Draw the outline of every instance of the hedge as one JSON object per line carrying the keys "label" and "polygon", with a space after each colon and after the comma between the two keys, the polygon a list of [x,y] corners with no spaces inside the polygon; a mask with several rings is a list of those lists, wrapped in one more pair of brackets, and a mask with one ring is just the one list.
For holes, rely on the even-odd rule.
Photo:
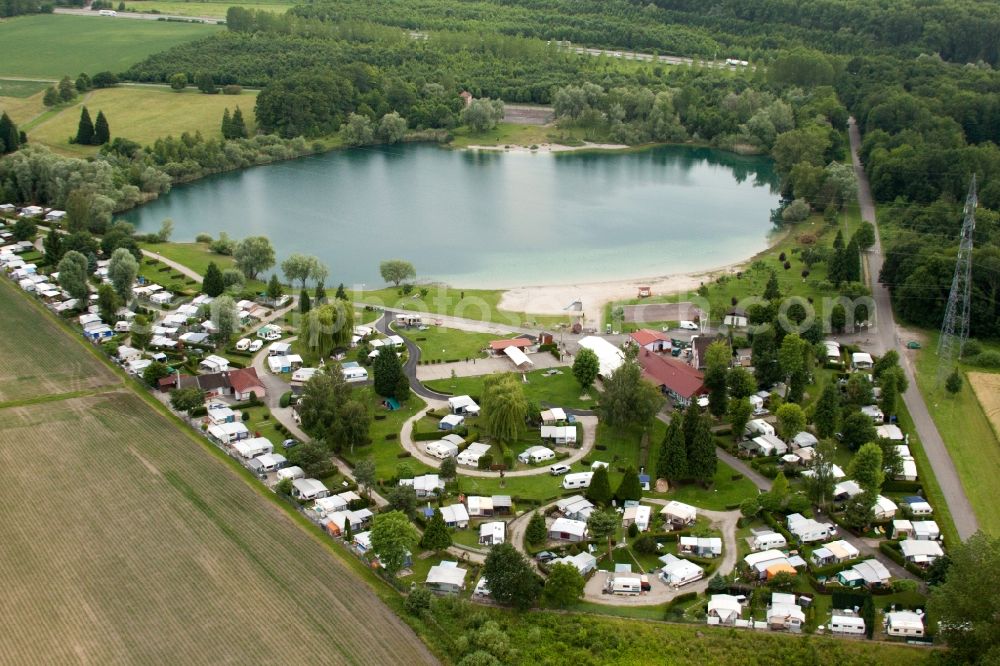
{"label": "hedge", "polygon": [[902,492],[916,494],[922,493],[922,483],[915,481],[897,480],[893,479],[891,480],[886,480],[882,487],[883,492]]}
{"label": "hedge", "polygon": [[851,568],[853,565],[869,558],[859,557],[844,562],[832,564],[821,567],[811,567],[812,572],[816,577],[823,576],[830,577],[846,569]]}
{"label": "hedge", "polygon": [[415,432],[411,434],[414,441],[432,441],[437,440],[441,438],[440,434],[436,432]]}

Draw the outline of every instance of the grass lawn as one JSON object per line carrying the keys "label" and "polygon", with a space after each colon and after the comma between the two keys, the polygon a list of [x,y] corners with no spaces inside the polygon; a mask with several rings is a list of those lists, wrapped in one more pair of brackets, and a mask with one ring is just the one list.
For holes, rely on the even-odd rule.
{"label": "grass lawn", "polygon": [[150,55],[193,40],[211,35],[224,28],[210,25],[115,19],[100,16],[96,16],[35,15],[10,18],[0,22],[0,41],[4,46],[4,56],[0,64],[0,75],[57,79],[65,75],[74,77],[81,72],[95,73],[102,71],[121,72]]}
{"label": "grass lawn", "polygon": [[569,321],[568,317],[553,315],[536,315],[500,310],[498,305],[505,290],[489,290],[455,289],[447,286],[434,284],[422,288],[428,291],[423,297],[418,289],[405,296],[401,289],[390,287],[374,290],[349,290],[348,294],[353,300],[389,308],[397,308],[437,314],[454,316],[516,327],[549,327]]}
{"label": "grass lawn", "polygon": [[[194,133],[199,130],[203,136],[221,138],[221,119],[226,108],[233,110],[239,105],[248,123],[252,128],[256,91],[246,91],[238,96],[203,94],[191,87],[179,93],[164,87],[148,87],[120,86],[115,88],[95,90],[77,98],[76,103],[63,108],[49,118],[30,128],[29,139],[72,154],[89,155],[97,152],[97,146],[80,146],[69,144],[68,138],[76,133],[82,106],[86,106],[93,118],[101,110],[107,116],[113,138],[121,136],[146,145],[152,144],[156,139],[170,135],[178,137],[184,132]],[[129,23],[152,23],[147,21],[129,21]]]}
{"label": "grass lawn", "polygon": [[[183,292],[196,292],[201,288],[199,283],[154,259],[143,257],[140,267],[140,276],[149,282],[153,282],[174,293]],[[160,270],[167,267],[169,270]]]}
{"label": "grass lawn", "polygon": [[[756,256],[749,262],[750,266],[738,276],[723,276],[718,280],[706,285],[703,296],[694,291],[688,294],[658,295],[644,299],[634,299],[608,304],[605,309],[605,322],[611,322],[615,306],[691,300],[708,312],[713,323],[719,324],[726,311],[731,308],[733,298],[739,301],[750,296],[761,297],[772,270],[776,272],[782,293],[787,296],[794,295],[813,300],[818,315],[823,315],[820,310],[823,298],[837,295],[832,286],[826,283],[827,262],[813,264],[807,279],[800,276],[805,266],[800,257],[801,249],[812,246],[831,247],[838,231],[842,230],[846,241],[859,224],[859,216],[855,206],[846,210],[837,225],[827,225],[820,215],[814,215],[806,221],[778,232],[774,245]],[[626,332],[655,325],[648,323],[623,323],[616,319],[612,322],[615,330]],[[787,270],[783,268],[782,253],[791,264],[791,268]]]}
{"label": "grass lawn", "polygon": [[51,85],[49,82],[39,81],[13,80],[0,79],[0,97],[23,98],[27,98],[43,91]]}
{"label": "grass lawn", "polygon": [[36,119],[40,120],[42,115],[47,111],[42,102],[43,93],[36,93],[27,97],[13,95],[0,84],[0,92],[5,96],[0,96],[0,111],[7,113],[18,126],[20,130],[29,131],[31,126],[30,120]]}
{"label": "grass lawn", "polygon": [[503,337],[512,337],[512,335],[499,336],[485,333],[475,333],[447,327],[430,325],[427,330],[410,329],[402,328],[397,331],[417,344],[421,351],[421,361],[441,361],[446,362],[464,360],[472,358],[483,358],[490,341]]}
{"label": "grass lawn", "polygon": [[[425,403],[416,396],[411,394],[410,399],[402,404],[399,410],[389,411],[380,406],[381,399],[368,388],[361,388],[356,391],[356,395],[362,396],[368,403],[377,420],[373,421],[369,435],[372,444],[358,448],[352,453],[348,451],[342,452],[341,456],[353,464],[370,457],[374,459],[376,466],[376,479],[388,481],[396,476],[397,466],[401,463],[406,463],[416,475],[436,471],[411,457],[399,457],[403,450],[397,438],[404,422],[418,412],[425,408]],[[394,439],[385,439],[389,435],[395,435]],[[378,420],[382,415],[386,418]]]}
{"label": "grass lawn", "polygon": [[[522,385],[529,402],[539,405],[543,402],[565,408],[592,409],[596,404],[596,399],[581,400],[580,387],[569,368],[561,368],[559,374],[545,375],[546,370],[538,370],[527,373],[528,383]],[[480,396],[482,392],[482,377],[457,377],[424,382],[426,388],[446,394]],[[596,398],[596,390],[592,389],[589,396]]]}
{"label": "grass lawn", "polygon": [[578,145],[582,140],[583,132],[580,128],[562,129],[539,125],[526,125],[503,122],[497,125],[494,129],[482,132],[476,132],[467,127],[457,128],[454,132],[454,139],[451,145],[462,148],[474,145],[489,146],[502,146],[507,145],[526,146],[537,145],[545,143],[554,143],[568,145]]}
{"label": "grass lawn", "polygon": [[[995,536],[1000,534],[1000,514],[996,510],[996,497],[1000,495],[1000,442],[968,381],[964,382],[961,392],[953,396],[936,386],[939,359],[936,353],[938,333],[929,332],[926,343],[916,357],[917,383],[953,461],[981,528]],[[962,364],[961,370],[981,372],[986,370]],[[922,471],[929,468],[928,461],[917,459]],[[937,513],[945,503],[939,498],[934,507]]]}
{"label": "grass lawn", "polygon": [[215,18],[225,18],[227,9],[231,6],[245,6],[247,9],[283,13],[289,9],[293,3],[267,2],[260,3],[244,0],[233,2],[228,1],[223,2],[201,1],[191,2],[172,0],[134,0],[126,5],[127,11],[141,13],[158,13],[172,15]]}

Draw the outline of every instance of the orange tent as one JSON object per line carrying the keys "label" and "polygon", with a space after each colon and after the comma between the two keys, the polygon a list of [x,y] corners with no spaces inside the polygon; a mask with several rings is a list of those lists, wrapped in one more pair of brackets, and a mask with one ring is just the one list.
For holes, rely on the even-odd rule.
{"label": "orange tent", "polygon": [[768,567],[766,571],[768,580],[772,579],[776,575],[783,572],[793,575],[797,575],[797,571],[788,563],[780,563]]}

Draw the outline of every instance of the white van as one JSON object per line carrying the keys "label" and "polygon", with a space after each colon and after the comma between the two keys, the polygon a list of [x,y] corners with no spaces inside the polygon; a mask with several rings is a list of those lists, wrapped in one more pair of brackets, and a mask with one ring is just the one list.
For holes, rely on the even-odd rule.
{"label": "white van", "polygon": [[114,10],[101,10],[98,12],[100,17],[101,16],[116,17],[118,13]]}
{"label": "white van", "polygon": [[696,331],[700,330],[698,324],[692,321],[686,320],[681,320],[679,323],[679,328],[686,330]]}
{"label": "white van", "polygon": [[591,482],[593,476],[593,472],[583,472],[581,473],[567,474],[564,478],[562,485],[564,489],[588,488]]}
{"label": "white van", "polygon": [[550,466],[549,470],[551,475],[556,476],[567,474],[571,469],[569,465],[561,464]]}

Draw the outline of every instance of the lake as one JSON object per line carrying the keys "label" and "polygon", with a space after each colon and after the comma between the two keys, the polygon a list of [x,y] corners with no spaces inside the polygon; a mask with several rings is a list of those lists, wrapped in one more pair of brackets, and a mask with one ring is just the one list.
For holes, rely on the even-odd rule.
{"label": "lake", "polygon": [[402,258],[413,262],[421,280],[439,280],[455,286],[487,288],[569,283],[658,276],[713,268],[744,260],[765,248],[771,227],[769,213],[778,203],[778,180],[768,159],[699,148],[668,146],[633,152],[508,153],[443,149],[433,145],[410,144],[345,150],[208,177],[173,189],[170,193],[125,215],[141,231],[155,231],[165,217],[174,220],[173,241],[192,241],[198,233],[226,232],[234,238],[266,234],[275,246],[279,263],[293,251],[316,255],[330,267],[329,284],[379,285],[378,263],[386,258]]}

